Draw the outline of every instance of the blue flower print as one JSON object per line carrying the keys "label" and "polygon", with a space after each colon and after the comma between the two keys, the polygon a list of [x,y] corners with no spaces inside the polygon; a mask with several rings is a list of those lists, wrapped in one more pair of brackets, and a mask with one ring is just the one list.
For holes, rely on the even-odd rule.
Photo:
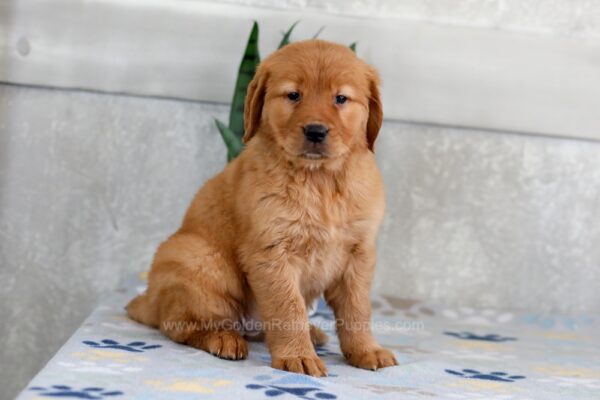
{"label": "blue flower print", "polygon": [[93,341],[83,341],[83,343],[89,346],[94,348],[105,349],[111,349],[124,350],[124,351],[140,353],[145,351],[162,347],[161,345],[148,345],[144,342],[140,341],[136,341],[125,344],[121,344],[114,340],[108,339],[103,339],[100,343]]}
{"label": "blue flower print", "polygon": [[463,369],[462,371],[458,371],[447,369],[445,371],[446,373],[454,375],[469,379],[476,379],[496,381],[505,382],[515,382],[516,380],[525,379],[525,376],[517,375],[510,375],[505,372],[497,372],[483,373],[476,370],[468,369]]}
{"label": "blue flower print", "polygon": [[315,347],[315,351],[319,357],[336,356],[340,356],[342,355],[338,352],[332,351],[328,349],[325,345],[320,345]]}
{"label": "blue flower print", "polygon": [[529,314],[524,317],[524,321],[526,324],[535,326],[535,327],[547,330],[564,328],[570,330],[577,330],[583,328],[581,327],[589,326],[593,323],[593,319],[589,316],[586,315],[572,316],[546,315],[542,314]]}
{"label": "blue flower print", "polygon": [[119,391],[107,391],[100,387],[88,387],[81,389],[76,389],[66,385],[54,385],[49,388],[41,387],[38,386],[29,388],[29,390],[37,392],[38,395],[46,397],[58,397],[84,399],[103,399],[107,397],[118,396],[123,395],[123,392]]}
{"label": "blue flower print", "polygon": [[474,333],[468,332],[450,332],[446,331],[444,334],[455,337],[460,339],[469,340],[475,340],[484,341],[497,342],[516,341],[518,338],[510,337],[504,337],[497,334],[493,334],[479,335]]}
{"label": "blue flower print", "polygon": [[253,378],[260,383],[255,383],[247,384],[246,388],[252,390],[262,390],[267,397],[273,397],[288,394],[300,399],[312,400],[321,399],[336,399],[337,396],[322,389],[323,384],[309,376],[281,371],[275,371],[275,373],[282,376],[278,378],[267,375],[259,375]]}

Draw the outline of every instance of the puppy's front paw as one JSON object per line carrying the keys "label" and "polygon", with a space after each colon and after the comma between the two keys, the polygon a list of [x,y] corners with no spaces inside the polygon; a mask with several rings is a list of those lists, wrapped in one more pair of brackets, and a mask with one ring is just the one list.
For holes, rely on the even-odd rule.
{"label": "puppy's front paw", "polygon": [[398,365],[398,364],[392,352],[383,348],[376,348],[376,349],[365,351],[349,352],[345,354],[347,359],[350,364],[356,367],[375,371],[379,368],[383,368]]}
{"label": "puppy's front paw", "polygon": [[327,370],[321,359],[315,355],[316,356],[300,357],[290,357],[280,358],[274,357],[272,361],[272,367],[286,371],[309,375],[317,377],[322,377],[327,375]]}

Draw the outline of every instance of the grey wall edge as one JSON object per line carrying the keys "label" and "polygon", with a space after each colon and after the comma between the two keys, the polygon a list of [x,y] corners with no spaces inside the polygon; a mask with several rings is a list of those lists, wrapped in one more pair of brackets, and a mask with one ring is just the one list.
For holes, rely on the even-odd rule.
{"label": "grey wall edge", "polygon": [[274,50],[284,30],[297,20],[301,20],[293,38],[309,38],[322,26],[326,27],[321,38],[345,43],[359,41],[359,55],[377,67],[382,75],[385,110],[387,119],[574,138],[600,140],[600,119],[597,114],[600,101],[600,39],[512,32],[484,28],[443,25],[425,22],[378,18],[358,19],[308,11],[298,12],[198,1],[142,0],[99,0],[86,2],[29,0],[11,0],[0,3],[0,81],[10,83],[225,103],[230,101],[238,65],[253,18],[261,24],[260,50],[263,56]]}

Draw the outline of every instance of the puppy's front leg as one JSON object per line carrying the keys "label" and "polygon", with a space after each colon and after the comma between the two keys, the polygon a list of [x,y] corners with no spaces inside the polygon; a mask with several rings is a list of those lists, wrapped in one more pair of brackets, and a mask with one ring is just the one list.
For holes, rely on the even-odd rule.
{"label": "puppy's front leg", "polygon": [[339,280],[325,292],[326,299],[334,311],[337,323],[337,331],[342,352],[350,364],[356,367],[373,370],[398,364],[392,353],[378,344],[372,333],[370,324],[371,312],[370,298],[369,294],[375,262],[375,246],[356,245],[349,256],[349,261],[346,269]]}
{"label": "puppy's front leg", "polygon": [[289,265],[271,265],[266,266],[260,265],[248,273],[248,281],[253,291],[264,326],[267,344],[270,350],[273,368],[315,376],[327,376],[327,371],[325,365],[317,355],[312,344],[305,301],[300,292],[295,273]]}

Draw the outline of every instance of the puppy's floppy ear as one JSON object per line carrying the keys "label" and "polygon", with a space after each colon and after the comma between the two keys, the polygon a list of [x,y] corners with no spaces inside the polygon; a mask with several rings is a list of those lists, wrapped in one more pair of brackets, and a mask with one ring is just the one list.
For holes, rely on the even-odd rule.
{"label": "puppy's floppy ear", "polygon": [[379,75],[374,68],[369,66],[368,69],[367,76],[369,80],[369,115],[367,125],[367,133],[366,131],[368,147],[371,151],[374,151],[374,144],[382,124],[383,116],[383,112],[379,89],[380,81]]}
{"label": "puppy's floppy ear", "polygon": [[253,78],[248,87],[244,107],[244,135],[242,139],[244,143],[248,142],[255,134],[260,125],[260,122],[266,89],[267,73],[264,66],[259,66]]}

